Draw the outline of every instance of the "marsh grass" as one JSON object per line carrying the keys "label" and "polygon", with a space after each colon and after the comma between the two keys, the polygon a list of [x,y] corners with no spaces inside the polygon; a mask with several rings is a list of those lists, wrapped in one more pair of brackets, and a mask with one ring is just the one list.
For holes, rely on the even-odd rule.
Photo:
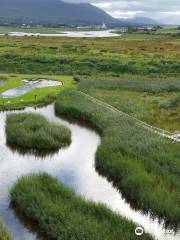
{"label": "marsh grass", "polygon": [[180,79],[152,79],[130,76],[132,77],[126,78],[94,78],[80,77],[78,78],[80,83],[80,88],[86,89],[90,87],[92,88],[109,89],[109,90],[118,89],[134,91],[139,92],[155,93],[172,92],[180,92]]}
{"label": "marsh grass", "polygon": [[178,42],[178,36],[156,36],[153,34],[125,34],[121,37],[115,38],[101,38],[97,39],[70,38],[64,38],[30,37],[16,38],[8,36],[0,36],[0,45],[1,49],[0,54],[1,61],[0,66],[0,72],[7,72],[34,74],[44,74],[44,73],[61,75],[59,74],[73,74],[91,76],[119,76],[128,73],[142,75],[156,74],[157,75],[161,74],[165,76],[170,75],[179,75],[180,71],[180,50]]}
{"label": "marsh grass", "polygon": [[2,223],[1,221],[0,223],[0,240],[12,240],[12,239],[9,232],[8,231]]}
{"label": "marsh grass", "polygon": [[150,77],[130,76],[126,76],[119,78],[111,78],[89,77],[79,76],[78,78],[79,80],[78,89],[89,94],[90,95],[113,106],[118,109],[131,115],[149,124],[169,131],[173,133],[180,129],[180,78],[168,78],[156,77],[152,78]]}
{"label": "marsh grass", "polygon": [[174,143],[164,138],[153,132],[146,129],[140,125],[133,119],[126,115],[114,112],[96,102],[92,101],[80,92],[76,91],[65,91],[59,95],[55,105],[56,112],[66,114],[76,118],[86,120],[98,129],[102,136],[102,141],[96,153],[96,169],[111,180],[121,190],[125,193],[138,208],[148,211],[153,215],[164,219],[168,224],[179,225],[180,213],[180,207],[179,203],[180,191],[179,177],[180,171],[180,147],[179,143]]}
{"label": "marsh grass", "polygon": [[[135,240],[139,239],[134,233],[135,225],[131,222],[114,213],[103,205],[84,200],[83,198],[76,196],[74,192],[66,187],[55,179],[46,174],[41,174],[39,175],[32,175],[20,178],[11,191],[11,198],[14,205],[30,220],[37,224],[38,228],[47,237],[44,239],[55,239],[72,240],[76,239],[81,240],[112,240],[116,239],[131,240]],[[148,240],[152,239],[149,235],[145,234],[142,237],[143,240]]]}
{"label": "marsh grass", "polygon": [[70,130],[63,126],[54,124],[55,123],[50,123],[42,116],[38,114],[30,113],[17,113],[15,114],[8,114],[6,122],[6,130],[7,142],[26,149],[49,150],[57,149],[65,146],[71,144],[71,135]]}

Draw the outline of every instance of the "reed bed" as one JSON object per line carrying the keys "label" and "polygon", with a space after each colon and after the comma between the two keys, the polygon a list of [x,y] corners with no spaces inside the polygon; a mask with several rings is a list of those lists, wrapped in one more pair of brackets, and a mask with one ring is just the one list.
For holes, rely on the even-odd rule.
{"label": "reed bed", "polygon": [[[52,177],[46,174],[42,174],[38,175],[33,175],[22,177],[11,190],[11,196],[13,204],[17,208],[30,220],[37,224],[39,230],[45,235],[45,239],[51,239],[76,240],[74,239],[83,240],[112,240],[116,239],[131,240],[137,240],[140,238],[134,234],[134,230],[136,226],[131,222],[114,213],[103,205],[84,200],[84,199],[77,196],[73,191],[69,189]],[[143,240],[149,240],[153,239],[147,234],[144,234],[141,238]]]}
{"label": "reed bed", "polygon": [[71,134],[70,130],[63,126],[54,124],[55,123],[50,123],[42,116],[38,114],[30,113],[18,113],[14,114],[8,114],[6,122],[6,131],[7,141],[9,144],[13,144],[19,147],[28,149],[47,150],[51,150],[61,148],[71,143]]}
{"label": "reed bed", "polygon": [[139,124],[133,119],[128,116],[111,110],[91,100],[80,92],[76,91],[65,91],[60,94],[55,105],[56,112],[66,114],[78,119],[82,119],[92,124],[100,133],[102,137],[102,141],[97,151],[95,164],[98,171],[114,182],[118,189],[122,190],[133,205],[150,213],[155,216],[159,216],[159,218],[164,218],[168,224],[179,225],[180,215],[180,183],[179,179],[180,173],[180,147],[179,143],[175,143],[145,128]]}

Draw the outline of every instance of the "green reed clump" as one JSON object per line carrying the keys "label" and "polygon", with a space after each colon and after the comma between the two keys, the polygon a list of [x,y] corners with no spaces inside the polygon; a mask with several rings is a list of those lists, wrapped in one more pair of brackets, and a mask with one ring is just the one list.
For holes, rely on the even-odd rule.
{"label": "green reed clump", "polygon": [[[72,240],[76,239],[81,240],[112,240],[116,239],[131,240],[138,240],[139,238],[134,234],[135,225],[131,222],[114,213],[103,205],[84,200],[83,198],[76,196],[74,192],[66,187],[50,176],[46,174],[41,174],[39,175],[33,175],[22,177],[11,190],[11,198],[14,205],[18,210],[35,223],[37,223],[38,229],[43,232],[47,239],[55,239]],[[144,234],[141,238],[144,240],[148,240],[152,239],[148,234]]]}
{"label": "green reed clump", "polygon": [[0,221],[0,240],[11,240],[12,239],[8,231],[2,223]]}
{"label": "green reed clump", "polygon": [[60,148],[70,144],[71,140],[71,135],[70,130],[63,126],[54,124],[55,123],[50,123],[42,116],[38,114],[30,113],[17,113],[15,114],[8,114],[6,122],[6,130],[7,142],[11,144],[15,144],[17,146],[30,149],[44,150],[51,150]]}
{"label": "green reed clump", "polygon": [[102,134],[102,140],[101,144],[98,148],[96,155],[96,167],[98,171],[109,178],[120,189],[125,193],[128,198],[140,208],[160,217],[164,217],[168,223],[179,224],[180,216],[180,166],[180,147],[179,143],[175,143],[143,127],[135,120],[124,114],[111,110],[104,106],[93,101],[79,91],[66,91],[60,94],[56,102],[55,107],[57,113],[63,113],[90,122]]}
{"label": "green reed clump", "polygon": [[142,92],[154,93],[169,92],[179,92],[180,90],[180,79],[151,79],[139,77],[132,77],[127,79],[113,78],[89,78],[81,77],[79,81],[80,81],[80,88],[85,89],[92,87],[94,88],[107,89],[111,90],[116,89],[120,89],[133,91]]}

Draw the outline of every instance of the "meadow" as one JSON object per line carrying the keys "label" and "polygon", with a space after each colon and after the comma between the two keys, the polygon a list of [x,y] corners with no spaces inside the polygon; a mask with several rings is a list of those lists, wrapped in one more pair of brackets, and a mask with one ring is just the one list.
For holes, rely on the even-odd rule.
{"label": "meadow", "polygon": [[15,73],[37,74],[66,75],[72,75],[77,74],[89,76],[119,76],[123,74],[154,75],[173,76],[179,76],[180,68],[180,52],[179,37],[177,36],[165,35],[137,34],[125,34],[121,37],[111,38],[97,38],[87,39],[66,38],[62,37],[58,38],[48,37],[20,37],[0,36],[0,72]]}
{"label": "meadow", "polygon": [[7,142],[15,145],[24,149],[49,150],[58,149],[66,146],[71,143],[71,134],[70,130],[63,126],[48,122],[43,116],[37,114],[29,113],[19,113],[15,114],[8,114],[6,122],[6,134]]}
{"label": "meadow", "polygon": [[[11,191],[11,197],[15,208],[19,208],[22,213],[32,221],[38,225],[39,229],[46,237],[46,239],[55,239],[72,240],[76,239],[83,240],[108,240],[121,239],[123,235],[123,240],[136,240],[140,238],[134,234],[135,225],[131,222],[114,213],[103,205],[83,200],[85,199],[79,197],[71,190],[66,187],[57,180],[45,174],[33,175],[27,176],[20,178]],[[144,240],[148,240],[152,239],[149,235],[145,234],[141,238]]]}
{"label": "meadow", "polygon": [[165,219],[167,223],[177,225],[179,224],[180,214],[179,198],[180,189],[179,182],[180,150],[179,143],[174,143],[151,131],[146,129],[137,121],[125,114],[114,111],[103,105],[93,100],[79,91],[68,90],[61,93],[60,94],[55,104],[55,109],[58,114],[63,114],[87,121],[93,125],[98,130],[102,137],[102,141],[96,153],[96,168],[99,172],[107,177],[115,184],[117,188],[124,192],[126,197],[134,204],[139,208],[151,213],[151,214]]}

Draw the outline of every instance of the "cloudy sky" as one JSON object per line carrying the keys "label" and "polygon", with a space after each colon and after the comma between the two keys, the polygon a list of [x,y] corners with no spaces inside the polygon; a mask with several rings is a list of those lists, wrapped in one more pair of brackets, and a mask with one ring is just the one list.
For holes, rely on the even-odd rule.
{"label": "cloudy sky", "polygon": [[78,2],[88,2],[97,6],[103,9],[113,16],[119,18],[125,18],[137,16],[144,16],[148,17],[168,23],[173,24],[179,24],[180,26],[180,0],[112,0],[108,1],[102,0],[66,0],[64,1],[77,3]]}

